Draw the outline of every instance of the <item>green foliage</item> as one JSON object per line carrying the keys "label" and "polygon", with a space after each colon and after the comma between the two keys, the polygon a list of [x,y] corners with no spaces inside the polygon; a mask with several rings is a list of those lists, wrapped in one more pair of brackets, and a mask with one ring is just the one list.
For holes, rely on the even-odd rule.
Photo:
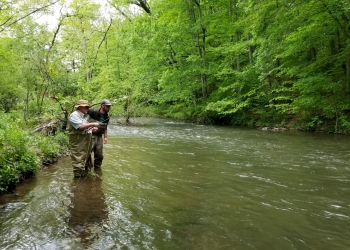
{"label": "green foliage", "polygon": [[[95,104],[106,97],[116,103],[111,112],[115,115],[129,116],[146,114],[165,115],[173,117],[230,124],[276,126],[287,125],[294,115],[294,123],[309,129],[333,122],[334,131],[346,130],[348,126],[346,117],[350,108],[350,33],[348,28],[350,16],[348,3],[344,0],[295,1],[255,0],[238,1],[232,0],[202,1],[179,0],[169,1],[161,0],[147,1],[150,6],[140,6],[141,1],[113,0],[106,6],[100,6],[95,0],[73,1],[64,8],[56,26],[51,28],[38,24],[30,15],[7,29],[0,38],[0,72],[2,76],[0,87],[0,111],[23,110],[23,118],[28,125],[37,126],[41,121],[69,115],[72,110],[72,104],[78,99],[86,99]],[[41,5],[27,0],[24,4],[6,2],[1,20],[14,19],[23,16],[24,11]],[[44,140],[41,145],[45,154],[54,155],[58,149],[50,148]],[[140,7],[137,11],[131,11],[131,4]]]}
{"label": "green foliage", "polygon": [[13,48],[15,42],[16,44],[16,40],[11,38],[0,39],[0,73],[1,77],[0,82],[0,111],[2,110],[8,112],[17,106],[17,104],[24,95],[24,90],[21,85],[20,75],[21,73],[19,65],[17,64],[19,60],[19,54]]}
{"label": "green foliage", "polygon": [[[343,133],[349,134],[350,128],[350,119],[348,115],[344,114],[342,114],[338,119],[339,127],[338,131],[341,132],[345,132]],[[335,131],[337,131],[337,128],[335,128]]]}
{"label": "green foliage", "polygon": [[67,132],[58,132],[54,135],[46,136],[41,136],[37,135],[32,143],[32,146],[34,146],[37,152],[38,157],[40,158],[42,163],[47,164],[49,164],[55,161],[59,156],[63,154],[69,150],[69,138]]}
{"label": "green foliage", "polygon": [[39,151],[38,154],[44,163],[52,162],[51,161],[51,160],[59,155],[60,151],[59,145],[55,144],[53,140],[53,137],[49,136],[50,137],[43,136],[41,137],[37,137],[35,144],[37,147]]}
{"label": "green foliage", "polygon": [[0,168],[0,193],[2,193],[6,191],[13,185],[19,182],[19,174],[16,167],[14,166],[5,165]]}
{"label": "green foliage", "polygon": [[34,175],[40,168],[42,163],[52,163],[55,158],[68,151],[69,147],[69,140],[66,132],[57,132],[55,136],[45,136],[37,134],[31,134],[26,131],[25,125],[16,112],[7,114],[0,113],[0,184],[0,192],[4,192],[10,187],[17,184],[19,182],[24,178]]}
{"label": "green foliage", "polygon": [[0,114],[1,123],[0,124],[0,192],[6,191],[9,186],[18,183],[23,178],[35,174],[40,168],[39,160],[34,151],[30,147],[30,143],[33,138],[26,132],[19,127],[16,122],[17,122],[13,115]]}
{"label": "green foliage", "polygon": [[53,137],[53,142],[59,146],[60,152],[60,153],[64,153],[68,151],[69,149],[69,139],[68,132],[66,131],[58,131]]}

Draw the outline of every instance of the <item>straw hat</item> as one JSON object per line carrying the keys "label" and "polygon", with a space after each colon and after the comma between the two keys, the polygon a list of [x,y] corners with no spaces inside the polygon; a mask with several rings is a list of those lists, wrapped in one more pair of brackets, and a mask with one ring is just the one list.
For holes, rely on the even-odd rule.
{"label": "straw hat", "polygon": [[77,108],[81,106],[86,107],[90,107],[90,106],[87,100],[78,100],[75,105],[75,108]]}

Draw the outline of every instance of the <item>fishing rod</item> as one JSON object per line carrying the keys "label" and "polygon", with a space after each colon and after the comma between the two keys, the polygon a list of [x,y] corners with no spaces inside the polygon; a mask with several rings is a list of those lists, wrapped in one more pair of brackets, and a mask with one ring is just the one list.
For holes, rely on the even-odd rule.
{"label": "fishing rod", "polygon": [[[146,103],[148,103],[154,101],[155,101],[160,98],[171,94],[165,94],[163,95],[157,96],[155,97],[141,102],[130,106],[127,106],[127,108],[124,107],[124,110],[116,114],[114,114],[114,116],[118,116],[124,113],[129,112],[134,110],[140,106]],[[128,98],[126,96],[122,96],[124,97],[117,99],[120,101],[128,101]],[[117,102],[111,102],[114,104]],[[94,104],[92,105],[97,105],[95,104]],[[124,106],[126,105],[125,103]],[[99,104],[98,102],[97,104]]]}
{"label": "fishing rod", "polygon": [[[114,98],[114,102],[112,102],[110,103],[114,105],[118,102],[117,101],[122,102],[120,101],[124,101],[128,102],[124,104],[124,109],[124,110],[113,115],[117,117],[128,112],[130,112],[136,109],[140,106],[150,102],[155,101],[160,98],[168,96],[174,93],[169,93],[167,94],[159,95],[155,97],[130,106],[127,105],[129,102],[129,99],[125,96],[122,97],[118,99],[117,100],[116,102]],[[101,102],[97,102],[90,105],[90,107],[92,107],[96,105],[101,104]],[[108,120],[104,120],[106,121],[102,121],[101,123],[103,123]],[[128,106],[126,108],[125,105],[126,105]]]}

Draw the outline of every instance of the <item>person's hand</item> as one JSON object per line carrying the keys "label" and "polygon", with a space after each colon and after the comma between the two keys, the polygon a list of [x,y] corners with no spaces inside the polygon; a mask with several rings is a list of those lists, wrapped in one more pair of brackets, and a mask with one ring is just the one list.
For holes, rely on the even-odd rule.
{"label": "person's hand", "polygon": [[107,128],[107,124],[106,123],[102,123],[100,122],[98,127],[101,129],[105,130]]}
{"label": "person's hand", "polygon": [[98,129],[98,127],[92,127],[92,132],[96,132]]}
{"label": "person's hand", "polygon": [[104,137],[104,144],[107,144],[108,142],[108,138],[106,137]]}

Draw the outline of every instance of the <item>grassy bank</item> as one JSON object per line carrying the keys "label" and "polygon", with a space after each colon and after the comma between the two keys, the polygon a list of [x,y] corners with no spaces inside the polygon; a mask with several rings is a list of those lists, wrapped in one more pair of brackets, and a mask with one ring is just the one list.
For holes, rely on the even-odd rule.
{"label": "grassy bank", "polygon": [[22,118],[16,113],[1,113],[0,118],[0,193],[8,192],[23,180],[34,175],[44,166],[52,163],[68,151],[68,137],[66,132],[57,132],[49,134],[43,134],[38,130],[29,127],[24,123]]}

